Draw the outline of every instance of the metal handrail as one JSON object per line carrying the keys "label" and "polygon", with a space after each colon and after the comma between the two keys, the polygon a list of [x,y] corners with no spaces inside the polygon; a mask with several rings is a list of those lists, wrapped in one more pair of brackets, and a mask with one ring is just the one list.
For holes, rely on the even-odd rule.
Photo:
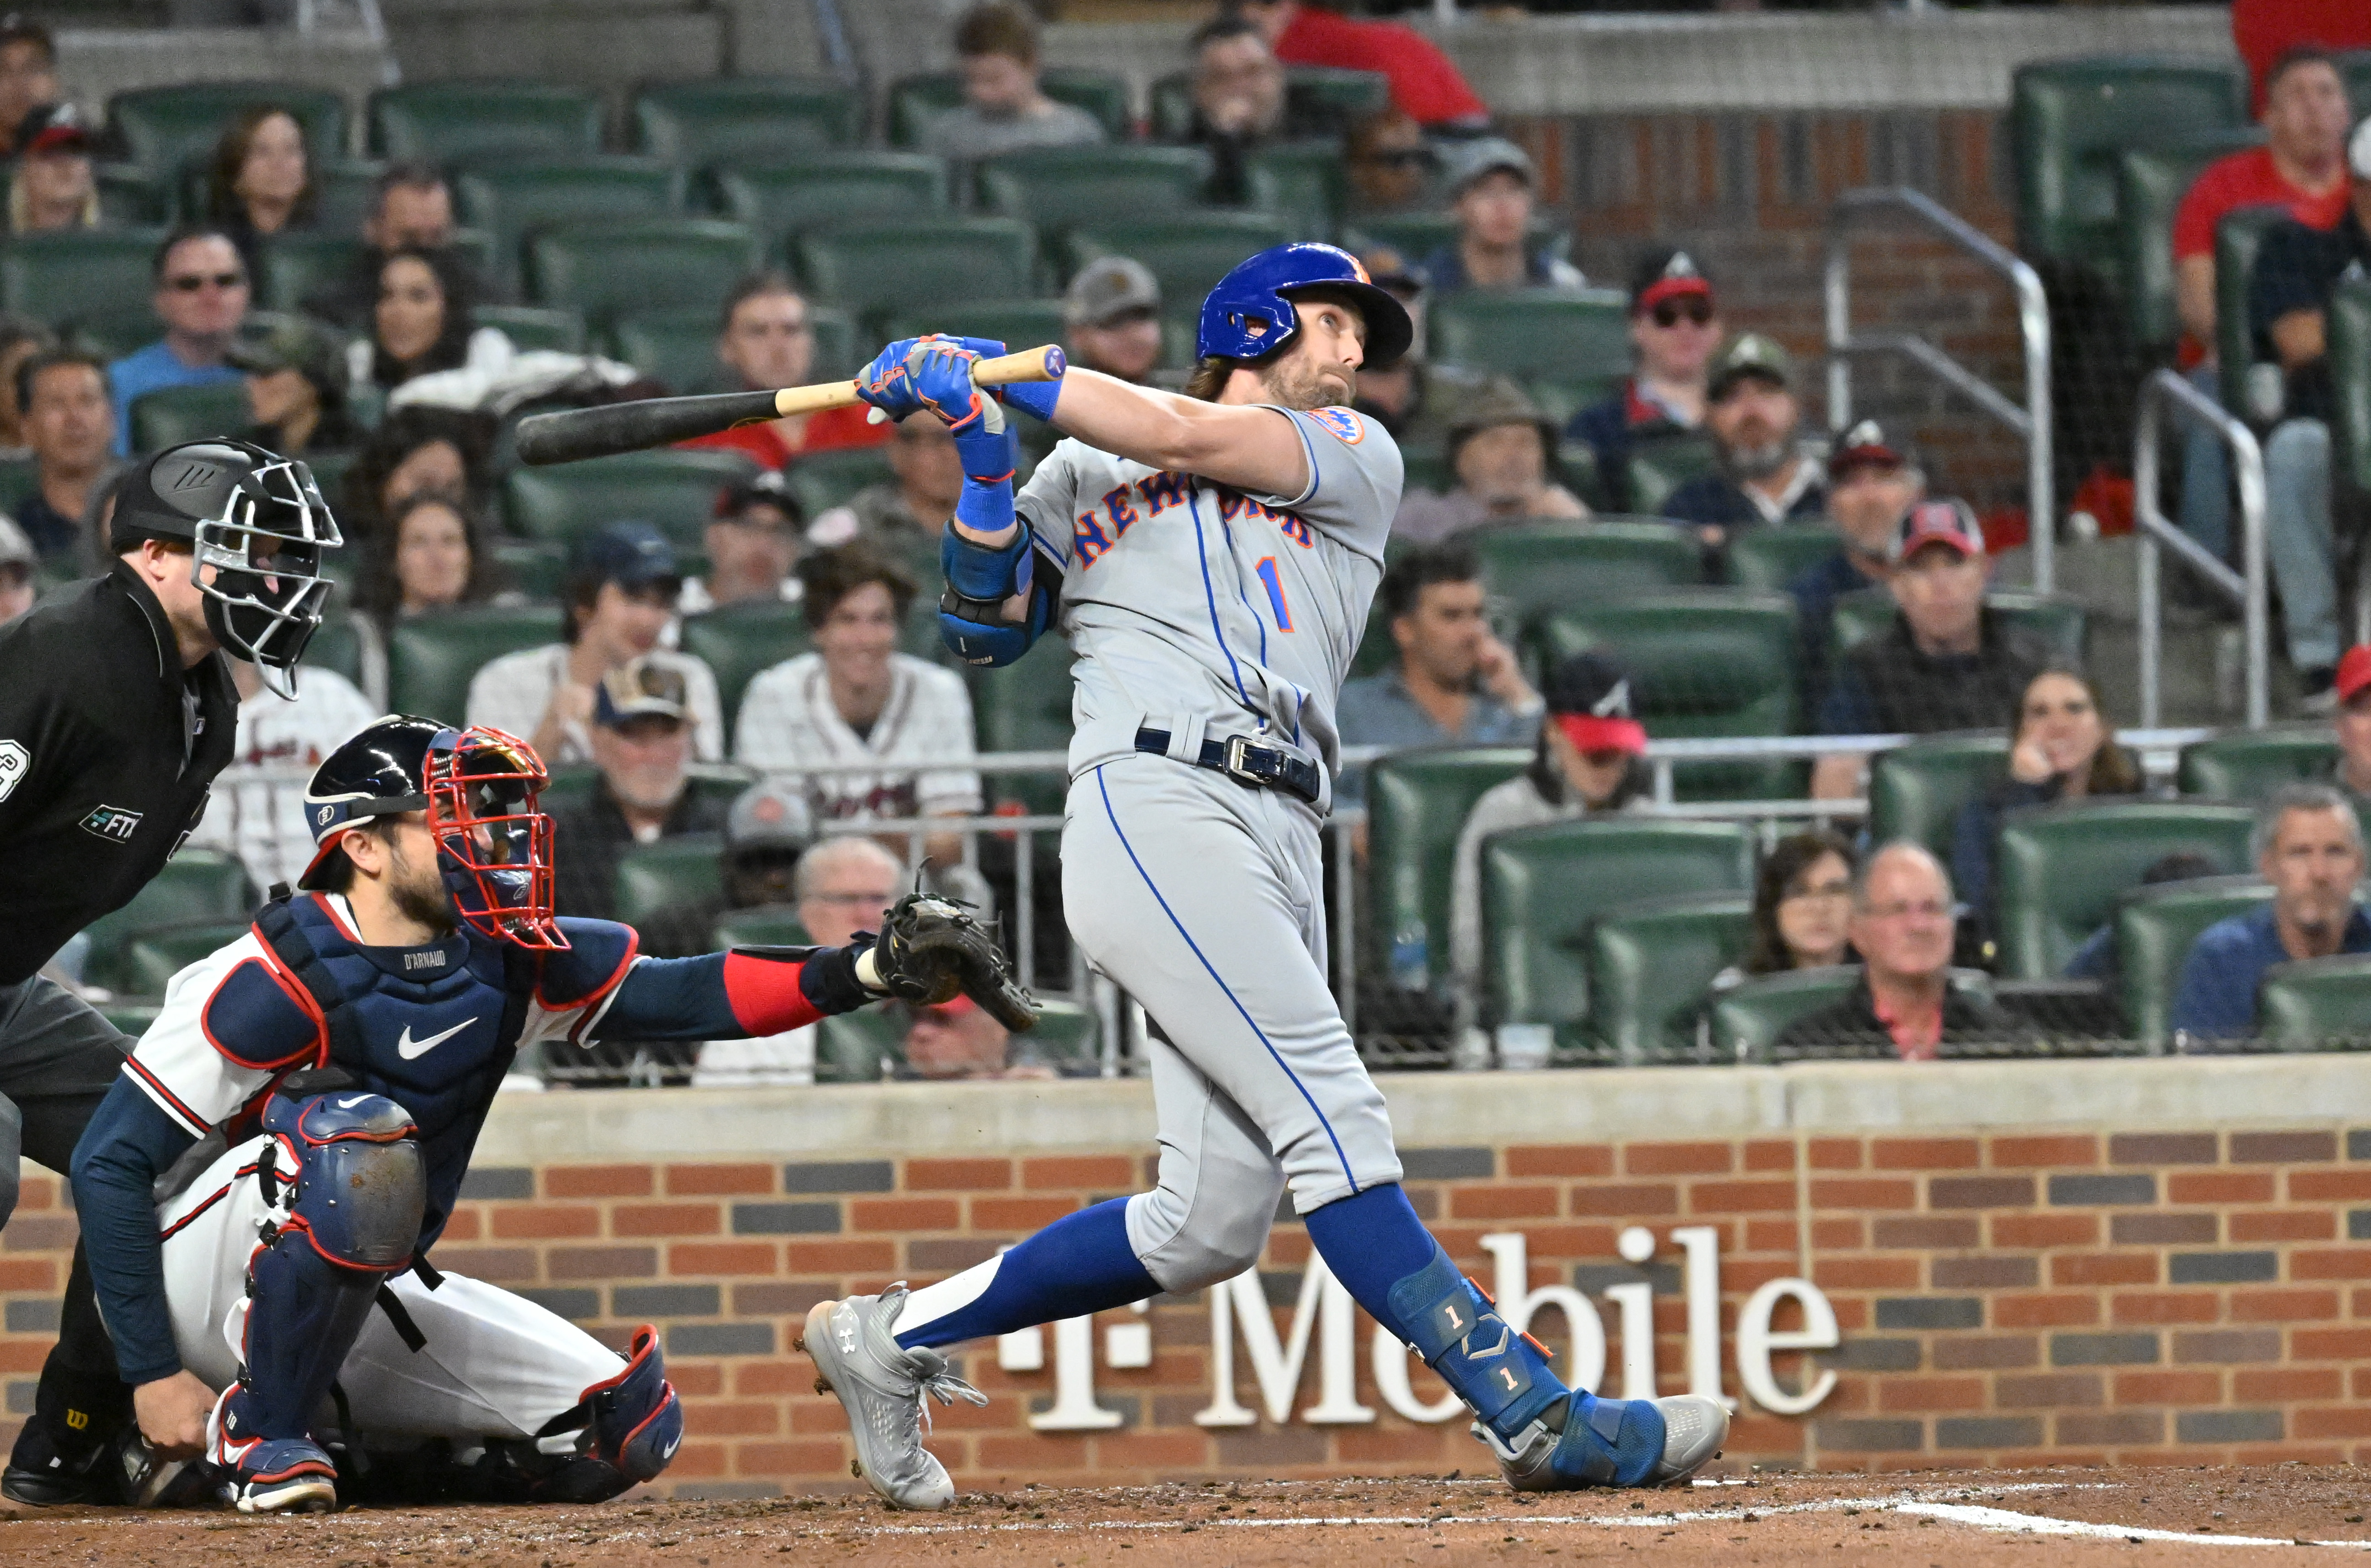
{"label": "metal handrail", "polygon": [[[2266,553],[2266,484],[2261,445],[2248,426],[2171,369],[2159,369],[2145,381],[2138,399],[2134,463],[2138,552],[2141,723],[2153,726],[2159,718],[2163,627],[2159,576],[2159,548],[2169,548],[2209,583],[2240,605],[2244,619],[2245,726],[2259,730],[2269,722],[2269,628]],[[2241,522],[2242,566],[2238,572],[2166,518],[2159,505],[2161,432],[2169,411],[2203,423],[2233,454]]]}
{"label": "metal handrail", "polygon": [[[2051,340],[2046,297],[2038,274],[2023,260],[1926,195],[1906,187],[1863,188],[1845,192],[1829,213],[1824,278],[1830,426],[1840,432],[1851,425],[1850,355],[1858,352],[1898,352],[1929,371],[2026,441],[2028,460],[2028,507],[2034,586],[2042,593],[2054,590],[2054,521]],[[1855,217],[1882,210],[1903,212],[2007,280],[2015,291],[2024,353],[2026,404],[2021,408],[1926,339],[1914,333],[1851,331],[1849,303],[1849,227]]]}

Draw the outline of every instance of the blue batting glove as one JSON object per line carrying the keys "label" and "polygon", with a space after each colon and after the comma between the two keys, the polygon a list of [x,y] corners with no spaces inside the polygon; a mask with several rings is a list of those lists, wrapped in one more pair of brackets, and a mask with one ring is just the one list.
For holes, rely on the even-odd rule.
{"label": "blue batting glove", "polygon": [[888,423],[900,421],[921,409],[908,367],[908,357],[919,340],[908,339],[892,341],[855,378],[859,396],[879,411]]}
{"label": "blue batting glove", "polygon": [[1003,420],[990,398],[984,398],[972,380],[972,368],[984,355],[966,346],[963,340],[932,336],[917,340],[909,352],[905,369],[918,400],[941,419],[959,440],[984,428],[1000,431]]}

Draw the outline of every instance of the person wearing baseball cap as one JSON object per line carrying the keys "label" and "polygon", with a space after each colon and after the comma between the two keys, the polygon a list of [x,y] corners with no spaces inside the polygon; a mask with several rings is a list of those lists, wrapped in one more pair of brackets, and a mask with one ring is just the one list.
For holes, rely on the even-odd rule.
{"label": "person wearing baseball cap", "polygon": [[673,547],[665,535],[647,523],[619,521],[584,537],[576,547],[563,587],[564,640],[501,656],[481,667],[468,686],[467,721],[524,736],[550,768],[594,760],[592,732],[603,679],[619,667],[644,657],[678,674],[683,682],[683,705],[691,721],[692,753],[701,762],[723,758],[723,723],[714,674],[697,656],[658,646],[676,616],[683,580]]}
{"label": "person wearing baseball cap", "polygon": [[1447,144],[1442,150],[1443,187],[1460,227],[1458,239],[1434,251],[1422,264],[1433,290],[1442,296],[1467,289],[1581,288],[1586,281],[1579,270],[1532,240],[1530,227],[1536,202],[1537,175],[1531,157],[1514,144],[1500,137],[1486,136]]}
{"label": "person wearing baseball cap", "polygon": [[1628,331],[1636,352],[1635,368],[1611,398],[1577,412],[1566,430],[1567,439],[1588,444],[1596,454],[1600,487],[1613,511],[1626,513],[1637,509],[1628,466],[1634,451],[1687,436],[1702,427],[1706,412],[1709,363],[1722,334],[1714,286],[1686,250],[1665,247],[1648,251],[1633,272]]}
{"label": "person wearing baseball cap", "polygon": [[247,317],[226,354],[226,363],[243,374],[249,408],[255,423],[247,439],[293,456],[359,447],[365,434],[348,413],[342,348],[324,331],[300,316],[258,312]]}
{"label": "person wearing baseball cap", "polygon": [[1149,269],[1131,258],[1115,255],[1099,258],[1084,266],[1073,278],[1063,298],[1067,353],[1070,365],[1092,369],[1130,383],[1144,384],[1159,362],[1162,351],[1161,294],[1158,282]]}
{"label": "person wearing baseball cap", "polygon": [[2333,691],[2337,701],[2331,721],[2340,754],[2331,763],[2329,780],[2354,798],[2366,817],[2371,817],[2371,645],[2358,645],[2347,651],[2335,668]]}
{"label": "person wearing baseball cap", "polygon": [[703,538],[711,571],[703,577],[686,580],[678,603],[678,614],[691,617],[728,604],[796,604],[804,590],[793,571],[804,549],[805,512],[781,470],[760,469],[721,487]]}
{"label": "person wearing baseball cap", "polygon": [[1925,479],[1911,444],[1873,420],[1862,420],[1833,443],[1827,463],[1828,515],[1839,537],[1839,549],[1797,575],[1785,586],[1798,605],[1798,623],[1808,692],[1814,711],[1826,690],[1833,605],[1837,598],[1883,582],[1891,571],[1891,558],[1901,519],[1924,494]]}
{"label": "person wearing baseball cap", "polygon": [[92,157],[92,135],[72,103],[44,105],[27,116],[18,133],[22,153],[10,182],[7,205],[8,233],[22,234],[98,227],[101,215]]}
{"label": "person wearing baseball cap", "polygon": [[[2045,653],[1983,603],[1992,570],[1981,527],[1965,502],[1941,498],[1913,506],[1897,527],[1888,583],[1898,609],[1888,629],[1845,652],[1819,712],[1818,729],[1823,734],[1926,733],[1995,727],[2017,709],[2028,684],[2047,662]],[[1863,757],[1832,754],[1816,764],[1811,790],[1815,799],[1848,798],[1858,793]]]}
{"label": "person wearing baseball cap", "polygon": [[1560,482],[1555,469],[1555,428],[1536,403],[1511,380],[1495,376],[1458,406],[1449,424],[1445,458],[1456,482],[1445,495],[1417,488],[1404,494],[1393,528],[1394,538],[1417,543],[1435,542],[1477,527],[1542,518],[1587,519],[1590,510]]}
{"label": "person wearing baseball cap", "polygon": [[1775,340],[1758,332],[1744,332],[1727,343],[1708,367],[1706,421],[1718,454],[1715,469],[1684,482],[1667,498],[1662,515],[1693,525],[1708,551],[1720,551],[1733,529],[1817,519],[1825,513],[1826,494],[1822,467],[1801,441],[1798,371],[1791,355]]}
{"label": "person wearing baseball cap", "polygon": [[1404,451],[1438,452],[1446,445],[1451,426],[1469,402],[1495,379],[1487,373],[1428,361],[1426,316],[1430,289],[1424,272],[1395,248],[1373,245],[1357,256],[1373,283],[1394,296],[1407,312],[1413,330],[1410,347],[1387,365],[1359,368],[1352,408],[1381,424]]}
{"label": "person wearing baseball cap", "polygon": [[13,620],[31,608],[38,594],[36,580],[37,556],[33,545],[23,530],[6,517],[0,515],[0,626]]}

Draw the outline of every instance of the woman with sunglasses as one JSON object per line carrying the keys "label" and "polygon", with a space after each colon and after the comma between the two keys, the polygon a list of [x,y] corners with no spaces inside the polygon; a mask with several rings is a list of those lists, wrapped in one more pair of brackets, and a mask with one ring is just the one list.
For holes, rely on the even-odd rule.
{"label": "woman with sunglasses", "polygon": [[1611,510],[1623,513],[1636,510],[1628,463],[1636,449],[1691,434],[1702,428],[1706,409],[1708,364],[1724,331],[1712,285],[1686,252],[1666,248],[1648,252],[1633,276],[1629,333],[1637,352],[1637,367],[1613,397],[1577,414],[1566,429],[1567,439],[1588,444],[1596,453],[1600,483]]}

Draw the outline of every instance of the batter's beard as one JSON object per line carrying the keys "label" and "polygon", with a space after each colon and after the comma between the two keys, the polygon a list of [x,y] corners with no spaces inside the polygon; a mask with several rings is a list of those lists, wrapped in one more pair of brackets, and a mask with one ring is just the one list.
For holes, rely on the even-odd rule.
{"label": "batter's beard", "polygon": [[[1304,412],[1329,406],[1347,406],[1356,397],[1356,374],[1349,370],[1320,371],[1296,357],[1289,356],[1283,361],[1260,372],[1261,386],[1271,402],[1285,408]],[[1339,396],[1333,395],[1328,377],[1336,379],[1343,388]]]}

